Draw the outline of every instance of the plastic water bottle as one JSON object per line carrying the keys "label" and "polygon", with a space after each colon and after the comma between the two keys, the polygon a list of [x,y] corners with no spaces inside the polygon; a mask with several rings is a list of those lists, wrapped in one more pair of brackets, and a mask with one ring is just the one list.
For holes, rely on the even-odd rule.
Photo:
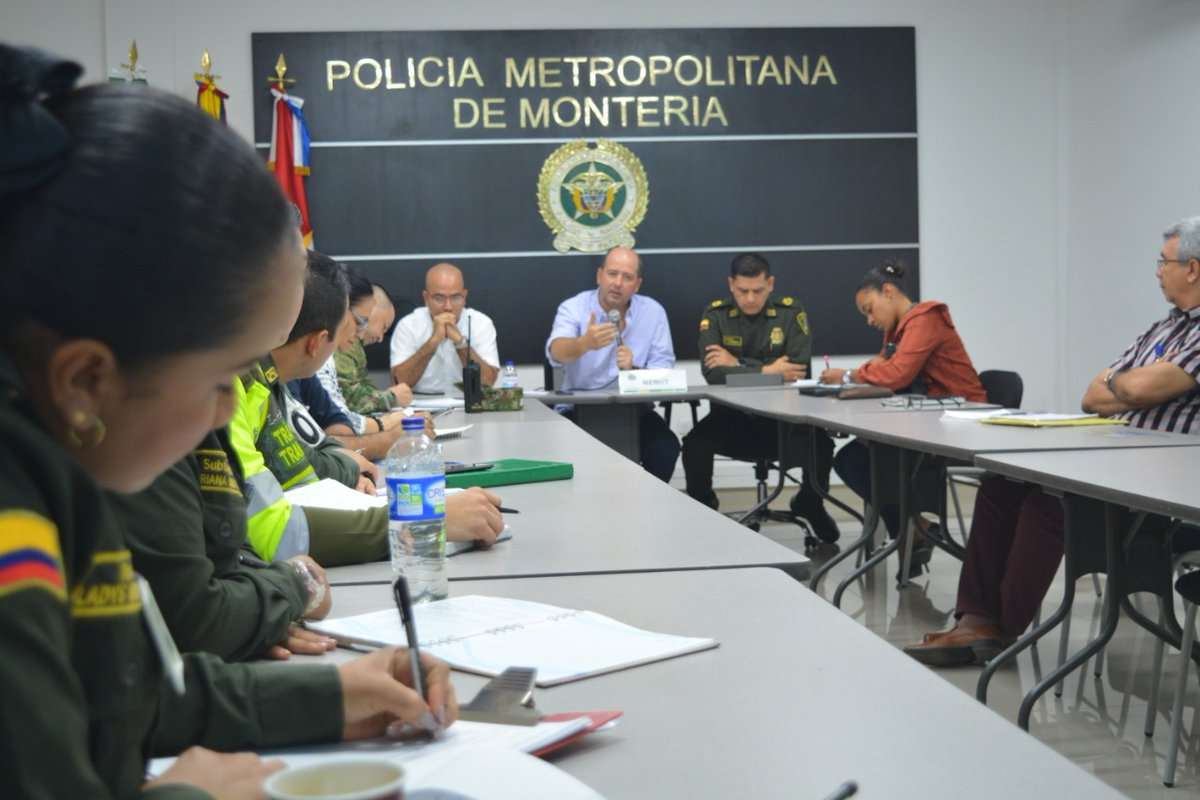
{"label": "plastic water bottle", "polygon": [[513,362],[510,360],[504,363],[499,383],[499,388],[515,388],[519,386],[519,379],[517,370]]}
{"label": "plastic water bottle", "polygon": [[445,483],[444,464],[439,447],[424,434],[424,420],[418,416],[402,420],[404,435],[389,450],[385,464],[389,506],[389,536],[391,563],[394,574],[406,576],[413,602],[427,602],[446,598],[448,594],[448,580],[445,550]]}

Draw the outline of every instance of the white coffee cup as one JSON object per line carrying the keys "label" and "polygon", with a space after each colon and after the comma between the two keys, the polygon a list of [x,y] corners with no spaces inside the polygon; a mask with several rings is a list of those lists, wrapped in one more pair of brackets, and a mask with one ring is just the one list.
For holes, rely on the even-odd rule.
{"label": "white coffee cup", "polygon": [[273,800],[403,800],[405,771],[402,766],[386,760],[377,758],[345,757],[303,767],[287,768],[269,777],[263,786],[267,796]]}

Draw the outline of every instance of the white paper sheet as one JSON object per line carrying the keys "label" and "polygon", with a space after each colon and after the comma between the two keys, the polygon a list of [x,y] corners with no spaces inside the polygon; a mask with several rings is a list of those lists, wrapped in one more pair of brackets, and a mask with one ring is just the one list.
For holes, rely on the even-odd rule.
{"label": "white paper sheet", "polygon": [[352,511],[366,510],[387,505],[386,486],[377,488],[377,495],[373,497],[350,488],[335,480],[326,478],[319,481],[289,490],[283,494],[292,504],[301,506]]}
{"label": "white paper sheet", "polygon": [[[716,640],[662,634],[635,628],[599,614],[526,601],[484,596],[463,596],[416,606],[415,610],[420,646],[458,669],[493,676],[514,665],[534,667],[538,670],[537,686],[546,687],[716,647]],[[394,608],[355,616],[309,623],[309,628],[338,637],[400,645],[407,641]]]}

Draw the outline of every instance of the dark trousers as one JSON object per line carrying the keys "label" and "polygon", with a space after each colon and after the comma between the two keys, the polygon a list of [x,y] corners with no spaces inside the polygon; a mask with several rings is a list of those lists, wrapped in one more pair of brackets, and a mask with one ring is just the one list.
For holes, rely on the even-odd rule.
{"label": "dark trousers", "polygon": [[664,482],[670,482],[681,448],[679,440],[670,429],[665,420],[650,407],[639,419],[639,446],[640,462],[644,469]]}
{"label": "dark trousers", "polygon": [[[891,536],[895,537],[900,530],[898,501],[899,495],[899,451],[894,447],[876,445],[877,458],[880,462],[880,483],[879,514]],[[866,502],[871,502],[870,479],[870,457],[868,446],[856,439],[843,446],[833,460],[834,470],[848,487]],[[939,493],[944,493],[940,470],[935,467],[924,467],[917,473],[911,513],[924,511],[939,512]]]}
{"label": "dark trousers", "polygon": [[[655,412],[653,403],[643,404],[638,422],[639,444],[639,462],[645,470],[664,482],[670,482],[681,449],[679,440],[661,416]],[[561,413],[573,422],[577,422],[575,409],[568,409]]]}
{"label": "dark trousers", "polygon": [[1064,551],[1064,517],[1060,500],[1045,494],[1038,487],[1016,483],[1000,478],[984,479],[976,500],[970,536],[959,582],[956,613],[984,616],[996,621],[1007,636],[1020,636],[1035,617],[1059,567]]}
{"label": "dark trousers", "polygon": [[[683,439],[683,461],[688,495],[715,508],[718,502],[712,488],[713,458],[717,453],[739,460],[752,461],[762,458],[779,459],[776,421],[750,415],[713,404],[709,413]],[[803,477],[804,490],[813,491],[814,479],[820,487],[827,487],[833,446],[832,439],[823,431],[803,426],[788,426],[785,436],[785,453],[782,460],[786,468],[806,463],[805,454],[808,447],[815,445],[816,454],[815,475],[805,469]],[[809,437],[816,437],[811,445]]]}

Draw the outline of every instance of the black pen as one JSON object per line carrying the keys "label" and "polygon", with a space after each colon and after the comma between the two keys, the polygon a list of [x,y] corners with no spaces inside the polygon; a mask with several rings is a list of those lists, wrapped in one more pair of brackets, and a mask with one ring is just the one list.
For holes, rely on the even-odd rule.
{"label": "black pen", "polygon": [[520,514],[519,510],[511,508],[508,508],[501,506],[497,508],[501,513],[514,514]]}
{"label": "black pen", "polygon": [[405,632],[409,654],[413,684],[413,688],[421,699],[425,699],[420,662],[419,644],[416,631],[410,595],[405,577],[401,575],[396,578],[393,587],[395,600]]}

